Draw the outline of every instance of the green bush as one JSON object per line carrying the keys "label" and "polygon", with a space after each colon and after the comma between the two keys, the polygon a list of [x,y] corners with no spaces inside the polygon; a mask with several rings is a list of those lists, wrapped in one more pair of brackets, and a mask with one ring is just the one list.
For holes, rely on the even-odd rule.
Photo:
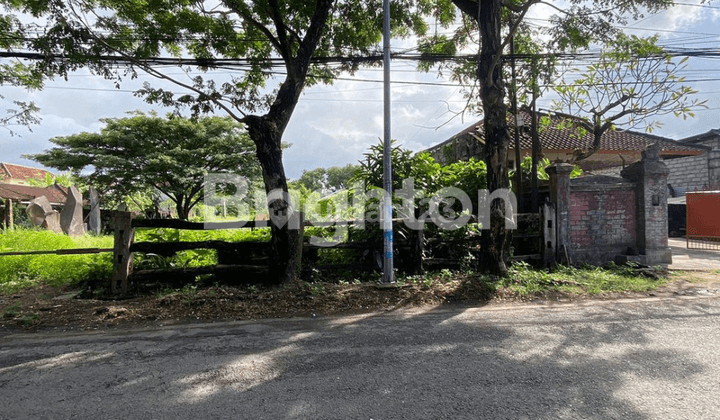
{"label": "green bush", "polygon": [[[160,229],[136,229],[135,242],[193,242],[210,241],[243,242],[251,241],[266,242],[270,240],[270,228],[244,229],[235,229],[200,231],[172,229],[158,228]],[[165,257],[161,255],[134,253],[134,268],[139,269],[162,269],[196,267],[214,265],[218,263],[217,251],[213,249],[198,249],[178,252],[171,257]]]}
{"label": "green bush", "polygon": [[[67,284],[75,284],[82,281],[109,278],[111,274],[111,252],[100,254],[74,255],[37,255],[15,256],[0,256],[0,292],[11,292],[42,283],[54,286],[61,286]],[[0,232],[0,252],[10,252],[86,248],[113,248],[113,236],[92,236],[88,235],[76,238],[43,230],[15,229]]]}

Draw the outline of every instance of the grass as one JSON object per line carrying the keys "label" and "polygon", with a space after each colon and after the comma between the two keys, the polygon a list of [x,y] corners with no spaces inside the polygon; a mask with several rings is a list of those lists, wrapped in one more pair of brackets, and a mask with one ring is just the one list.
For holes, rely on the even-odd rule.
{"label": "grass", "polygon": [[[246,229],[235,229],[204,231],[198,231],[160,228],[162,229],[136,229],[135,242],[198,242],[207,241],[244,242],[248,241],[265,242],[270,240],[270,228]],[[134,265],[136,269],[163,269],[197,267],[214,265],[218,263],[217,251],[210,249],[199,249],[178,252],[173,257],[164,257],[159,255],[134,253]]]}
{"label": "grass", "polygon": [[[668,278],[657,279],[640,275],[631,267],[610,266],[606,268],[590,267],[560,267],[551,271],[533,269],[526,264],[519,263],[513,265],[507,278],[499,279],[486,276],[475,277],[492,288],[507,288],[521,295],[527,295],[550,290],[556,290],[576,294],[583,293],[596,294],[606,292],[633,291],[646,291],[667,284]],[[62,255],[6,256],[0,257],[0,293],[10,293],[43,283],[53,286],[74,285],[86,281],[109,279],[111,272],[111,253],[90,255]],[[74,238],[42,230],[17,229],[0,232],[0,252],[46,250],[81,248],[113,248],[113,236],[85,236]],[[139,229],[136,234],[136,241],[194,241],[219,240],[239,242],[269,240],[269,229],[245,229],[210,231],[185,231],[174,229]],[[185,267],[216,264],[218,255],[212,250],[183,251],[172,258],[149,255],[136,254],[136,268]],[[398,277],[398,283],[415,283],[430,287],[440,287],[453,281],[457,274],[468,274],[442,270],[418,276]],[[313,295],[321,294],[325,291],[313,280],[307,285]],[[330,262],[345,257],[342,253],[331,250],[326,257]],[[192,290],[182,290],[187,295],[192,294]]]}
{"label": "grass", "polygon": [[234,229],[216,230],[200,231],[160,228],[158,229],[136,229],[135,238],[136,242],[182,241],[182,242],[205,241],[216,240],[230,242],[261,241],[266,242],[270,240],[270,228],[241,229]]}
{"label": "grass", "polygon": [[5,318],[14,318],[18,316],[20,312],[21,306],[22,305],[17,304],[9,306],[3,310],[2,317]]}
{"label": "grass", "polygon": [[500,285],[515,291],[522,295],[532,294],[549,290],[557,290],[574,294],[584,293],[595,294],[606,292],[639,291],[648,291],[666,284],[669,280],[667,276],[652,277],[638,274],[634,268],[629,266],[619,266],[611,264],[605,268],[588,266],[580,268],[563,266],[551,271],[531,269],[527,264],[514,264],[507,278],[500,281]]}
{"label": "grass", "polygon": [[[111,253],[75,255],[61,255],[0,256],[0,292],[11,293],[24,288],[36,286],[41,283],[57,286],[76,283],[97,278],[109,278],[111,267]],[[87,235],[75,238],[45,230],[15,229],[0,232],[0,252],[52,250],[61,249],[90,248],[113,248],[113,238],[109,236],[95,236]]]}
{"label": "grass", "polygon": [[[112,270],[112,253],[81,255],[50,255],[0,256],[0,293],[12,293],[25,288],[46,284],[56,287],[97,280],[106,280],[110,278]],[[114,239],[112,235],[104,236],[85,235],[75,238],[45,230],[19,228],[14,230],[0,231],[0,252],[11,252],[85,248],[112,248]],[[269,241],[270,235],[269,228],[205,231],[195,231],[172,229],[136,229],[136,241],[156,242],[167,241],[198,241],[219,240],[231,242],[254,241]],[[194,250],[180,252],[172,257],[162,257],[154,255],[135,254],[135,268],[164,268],[212,265],[217,263],[217,252],[213,250]]]}
{"label": "grass", "polygon": [[[515,292],[521,296],[532,295],[554,290],[565,292],[571,294],[596,294],[608,292],[645,291],[655,289],[668,283],[669,277],[657,275],[651,277],[638,273],[634,267],[611,264],[604,268],[589,266],[578,268],[574,267],[560,266],[553,270],[545,270],[535,269],[524,263],[515,263],[509,271],[508,277],[501,278],[469,272],[456,272],[446,269],[413,276],[399,276],[397,280],[398,285],[411,284],[423,285],[427,288],[438,288],[453,287],[451,283],[457,283],[456,279],[465,276],[471,276],[476,282],[485,284],[490,290],[507,289]],[[658,270],[652,272],[658,274]]]}

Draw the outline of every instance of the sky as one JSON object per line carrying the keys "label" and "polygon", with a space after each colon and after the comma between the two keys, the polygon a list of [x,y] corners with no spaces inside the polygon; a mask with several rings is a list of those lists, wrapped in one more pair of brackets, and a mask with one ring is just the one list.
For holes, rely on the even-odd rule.
{"label": "sky", "polygon": [[[354,76],[347,75],[330,86],[320,85],[305,89],[284,136],[284,141],[293,145],[284,152],[283,160],[287,176],[296,180],[304,170],[359,162],[370,146],[379,142],[383,135],[383,97],[382,68],[360,70]],[[132,93],[146,81],[156,86],[167,86],[148,76],[123,83],[120,90],[115,88],[113,82],[81,72],[69,75],[68,79],[49,80],[41,91],[30,92],[10,86],[0,86],[0,110],[12,107],[12,100],[33,101],[40,109],[41,123],[28,129],[21,127],[9,127],[14,133],[0,129],[0,161],[39,167],[38,163],[22,158],[24,154],[38,153],[53,146],[48,139],[84,132],[98,132],[103,126],[101,118],[121,118],[132,110],[154,111],[163,114],[172,110],[147,103]],[[392,78],[392,136],[404,148],[419,151],[444,141],[482,118],[473,114],[457,115],[465,106],[461,88],[434,72],[418,73],[413,62],[394,61],[391,65]],[[626,33],[645,36],[659,34],[661,45],[676,48],[720,50],[720,0],[700,5],[701,0],[683,0],[673,8],[628,24],[624,29]],[[683,72],[687,79],[686,84],[698,91],[698,99],[707,100],[707,109],[698,110],[696,118],[685,120],[667,116],[661,118],[662,126],[652,134],[677,140],[720,128],[720,58],[691,58]],[[533,24],[546,25],[551,9],[539,4],[529,15]],[[393,40],[392,49],[398,51],[413,46],[414,40]],[[540,101],[540,107],[549,108],[552,95],[546,94]],[[218,71],[217,78],[227,77],[226,71]],[[171,73],[182,76],[177,69],[167,69]],[[280,83],[279,78],[268,83]],[[183,92],[178,87],[172,91]]]}

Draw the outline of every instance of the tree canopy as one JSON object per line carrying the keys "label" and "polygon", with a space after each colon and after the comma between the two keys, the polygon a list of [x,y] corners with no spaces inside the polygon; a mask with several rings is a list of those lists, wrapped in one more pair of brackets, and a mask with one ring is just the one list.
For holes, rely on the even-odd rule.
{"label": "tree canopy", "polygon": [[[450,0],[462,12],[463,22],[452,36],[434,35],[424,43],[424,52],[444,51],[448,54],[455,55],[474,44],[478,44],[478,59],[469,58],[454,60],[448,66],[454,79],[471,83],[467,90],[468,108],[481,113],[484,118],[484,158],[487,168],[487,184],[490,191],[509,188],[507,151],[511,140],[507,120],[507,86],[505,78],[503,57],[508,51],[513,39],[518,39],[516,52],[533,54],[581,49],[586,48],[594,42],[604,42],[613,38],[621,31],[617,25],[626,23],[629,18],[640,18],[643,12],[652,13],[672,5],[673,0],[562,0]],[[513,210],[497,199],[491,205],[491,223],[487,232],[482,238],[483,257],[482,265],[491,272],[506,276],[510,235],[504,228],[505,214]],[[549,5],[556,13],[550,17],[551,25],[544,33],[545,42],[538,42],[532,28],[524,22],[529,11],[539,4]]]}
{"label": "tree canopy", "polygon": [[311,191],[320,191],[324,190],[333,192],[343,190],[349,187],[350,180],[359,170],[359,165],[348,164],[344,166],[335,166],[327,168],[318,168],[311,170],[304,170],[297,182],[306,188]]}
{"label": "tree canopy", "polygon": [[42,153],[26,156],[46,166],[72,172],[104,194],[124,197],[153,188],[173,200],[179,219],[187,219],[192,208],[203,199],[205,177],[210,173],[234,173],[250,178],[259,176],[259,167],[253,155],[253,144],[240,124],[229,117],[209,117],[190,119],[169,115],[165,118],[138,113],[130,117],[103,119],[105,125],[99,133],[83,133],[50,139],[56,146]]}
{"label": "tree canopy", "polygon": [[[181,94],[147,84],[140,93],[150,102],[183,108],[188,106],[195,114],[221,110],[246,126],[256,148],[266,190],[288,192],[287,180],[282,160],[282,137],[305,86],[318,82],[331,82],[333,76],[344,71],[352,71],[377,52],[382,32],[382,8],[379,0],[259,0],[255,1],[135,0],[53,0],[46,2],[25,2],[18,0],[12,5],[41,18],[42,36],[29,40],[28,47],[42,54],[42,71],[63,74],[82,66],[119,83],[126,77],[135,77],[140,70],[186,90]],[[283,221],[276,219],[279,223],[271,223],[273,259],[278,262],[272,275],[283,281],[291,280],[299,270],[301,238],[298,231],[291,231]],[[425,34],[428,26],[423,18],[438,7],[449,9],[448,1],[420,0],[394,0],[392,4],[392,29],[397,36],[413,33]],[[282,219],[292,216],[289,200],[275,199],[268,203],[270,214]],[[224,68],[229,65],[238,72],[222,81],[207,77],[201,72],[213,68]],[[175,63],[189,74],[178,77],[157,64]],[[275,90],[266,84],[273,78],[281,79]],[[437,14],[450,23],[453,14]],[[195,66],[199,71],[191,72],[188,66]]]}
{"label": "tree canopy", "polygon": [[554,101],[554,110],[578,117],[567,121],[577,121],[574,127],[582,133],[593,133],[593,144],[586,150],[576,150],[571,160],[576,162],[587,158],[600,149],[603,133],[618,128],[643,128],[649,132],[655,127],[659,126],[660,122],[651,118],[669,114],[685,118],[694,116],[693,110],[706,106],[705,102],[691,98],[696,91],[683,83],[685,78],[678,76],[688,58],[676,62],[656,44],[657,37],[646,39],[620,34],[617,39],[610,43],[610,48],[602,53],[598,61],[590,65],[582,72],[568,72],[574,79],[569,83],[564,80],[554,88],[561,99]]}
{"label": "tree canopy", "polygon": [[[31,90],[43,88],[43,75],[36,67],[28,65],[16,59],[7,59],[0,64],[0,85],[8,85],[21,87]],[[10,133],[15,134],[9,127],[15,125],[21,125],[28,126],[39,123],[40,119],[37,114],[39,110],[33,102],[13,100],[14,108],[8,109],[5,116],[0,117],[0,126],[8,129]],[[11,14],[0,14],[0,49],[10,52],[15,48],[22,46],[24,37],[23,27],[17,17]],[[1,94],[0,99],[5,98]]]}

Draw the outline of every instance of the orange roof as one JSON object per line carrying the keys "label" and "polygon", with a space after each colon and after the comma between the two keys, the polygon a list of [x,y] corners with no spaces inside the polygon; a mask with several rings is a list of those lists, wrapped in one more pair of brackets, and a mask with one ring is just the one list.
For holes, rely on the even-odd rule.
{"label": "orange roof", "polygon": [[43,169],[8,163],[0,162],[0,175],[4,175],[1,178],[3,182],[15,182],[24,183],[29,179],[45,179],[46,174],[52,173]]}
{"label": "orange roof", "polygon": [[56,185],[45,187],[37,187],[19,184],[0,183],[0,199],[8,199],[16,201],[26,202],[44,195],[52,204],[64,204],[67,197],[66,188]]}

